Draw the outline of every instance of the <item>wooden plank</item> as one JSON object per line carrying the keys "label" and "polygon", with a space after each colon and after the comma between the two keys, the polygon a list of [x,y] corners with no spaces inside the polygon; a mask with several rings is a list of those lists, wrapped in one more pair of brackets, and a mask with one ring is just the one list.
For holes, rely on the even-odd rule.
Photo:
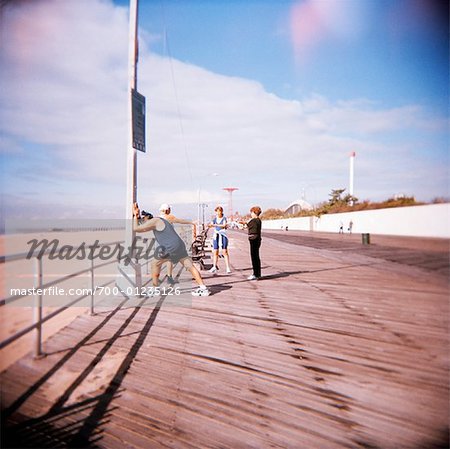
{"label": "wooden plank", "polygon": [[[324,236],[314,241],[299,241],[296,235],[289,234],[290,243],[282,239],[263,239],[262,256],[266,281],[248,282],[248,246],[242,234],[231,234],[233,274],[207,277],[213,296],[193,299],[192,308],[171,306],[159,309],[124,307],[108,317],[107,310],[93,317],[83,315],[46,342],[47,357],[38,361],[26,356],[1,374],[3,408],[26,396],[9,417],[8,426],[21,425],[33,434],[32,443],[65,444],[82,435],[102,448],[260,448],[268,447],[290,448],[425,447],[445,439],[442,435],[448,424],[448,284],[440,271],[443,251],[437,242],[428,242],[424,255],[418,241],[412,241],[412,247],[392,239],[383,240],[384,247],[361,249],[355,240],[341,241]],[[60,397],[66,398],[50,415],[46,414]]]}

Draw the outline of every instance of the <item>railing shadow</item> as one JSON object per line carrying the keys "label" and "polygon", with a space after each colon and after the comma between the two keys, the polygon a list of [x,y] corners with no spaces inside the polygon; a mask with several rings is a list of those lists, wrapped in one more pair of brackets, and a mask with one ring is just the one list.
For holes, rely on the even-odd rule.
{"label": "railing shadow", "polygon": [[[37,381],[31,386],[18,398],[1,412],[2,420],[3,422],[22,405],[63,366],[71,358],[78,352],[80,348],[88,344],[89,340],[95,336],[119,311],[124,304],[126,303],[127,299],[125,299],[113,310],[109,312],[105,319],[83,338],[74,346],[68,350],[68,352],[61,359],[57,361],[55,365]],[[53,353],[46,353],[47,357]]]}
{"label": "railing shadow", "polygon": [[[101,427],[105,424],[111,409],[111,402],[120,395],[120,387],[125,376],[151,329],[166,297],[161,297],[140,332],[132,346],[103,393],[95,397],[84,400],[68,406],[63,406],[74,391],[78,387],[110,349],[141,309],[145,299],[136,307],[130,315],[89,364],[63,393],[46,414],[39,417],[26,420],[11,426],[4,426],[2,434],[2,447],[67,447],[80,448],[85,447],[94,448],[96,443],[101,437]],[[29,398],[62,364],[57,365],[44,376],[8,408],[9,415]],[[88,340],[87,336],[77,346],[78,350]],[[110,314],[106,320],[112,319]]]}

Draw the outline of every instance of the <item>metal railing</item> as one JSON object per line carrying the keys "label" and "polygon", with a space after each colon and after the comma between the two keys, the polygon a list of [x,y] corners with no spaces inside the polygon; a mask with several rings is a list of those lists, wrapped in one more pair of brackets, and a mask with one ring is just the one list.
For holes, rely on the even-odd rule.
{"label": "metal railing", "polygon": [[[50,254],[53,249],[47,249],[37,256],[33,255],[29,258],[29,253],[22,253],[4,256],[0,256],[0,264],[28,259],[34,259],[34,305],[33,324],[27,326],[0,342],[0,350],[32,331],[35,330],[34,351],[36,357],[42,356],[42,328],[43,324],[66,310],[73,305],[90,296],[90,314],[94,315],[95,299],[95,271],[103,267],[119,262],[119,258],[108,261],[103,263],[95,264],[94,257],[88,258],[89,262],[89,267],[60,277],[44,284],[43,282],[44,274],[43,256]],[[86,273],[90,273],[90,287],[87,294],[84,294],[70,301],[66,304],[48,314],[43,317],[43,290]],[[7,297],[0,300],[0,306],[4,306],[25,297],[30,296],[29,294],[19,294]],[[119,245],[124,242],[124,240],[98,244],[95,248],[101,248],[106,246]],[[147,244],[147,248],[154,244],[154,238],[141,239]],[[144,263],[139,264],[141,267],[146,265],[148,275],[148,266],[150,259],[146,259]],[[114,282],[114,280],[111,280],[97,287],[105,287]],[[94,245],[89,246],[91,249]]]}

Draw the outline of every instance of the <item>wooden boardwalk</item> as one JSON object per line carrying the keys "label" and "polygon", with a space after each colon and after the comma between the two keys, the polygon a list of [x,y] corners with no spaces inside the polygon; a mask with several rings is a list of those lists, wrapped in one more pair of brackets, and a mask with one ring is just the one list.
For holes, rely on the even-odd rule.
{"label": "wooden boardwalk", "polygon": [[[165,307],[162,297],[153,308],[128,307],[127,302],[93,316],[81,316],[45,343],[46,357],[37,361],[27,355],[1,374],[3,433],[3,447],[83,447],[144,449],[163,448],[290,448],[419,449],[448,447],[449,388],[448,375],[448,241],[429,249],[388,242],[362,250],[355,236],[339,243],[338,237],[321,237],[330,243],[323,245],[300,233],[267,233],[262,245],[263,280],[256,282],[245,281],[251,271],[245,235],[233,231],[231,252],[233,275],[204,276],[214,295],[193,299],[192,307]],[[446,253],[447,266],[443,263],[442,254]]]}

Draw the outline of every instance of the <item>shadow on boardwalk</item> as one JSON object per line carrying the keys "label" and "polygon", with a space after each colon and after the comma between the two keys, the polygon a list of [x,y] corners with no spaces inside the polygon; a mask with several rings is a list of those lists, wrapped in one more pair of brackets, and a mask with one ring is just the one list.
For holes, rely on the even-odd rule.
{"label": "shadow on boardwalk", "polygon": [[120,388],[124,378],[150,331],[165,299],[163,296],[157,303],[134,343],[104,392],[99,395],[68,406],[64,405],[71,395],[77,389],[116,342],[141,309],[136,307],[115,333],[106,343],[91,362],[84,368],[75,380],[60,396],[47,413],[37,418],[25,420],[13,426],[6,425],[8,418],[25,402],[82,347],[102,328],[106,325],[125,303],[125,300],[113,311],[91,332],[64,355],[61,360],[6,409],[2,411],[2,448],[41,447],[65,447],[80,448],[84,447],[95,448],[95,443],[100,439],[101,429],[108,421],[109,414],[112,410],[111,401],[120,395]]}

